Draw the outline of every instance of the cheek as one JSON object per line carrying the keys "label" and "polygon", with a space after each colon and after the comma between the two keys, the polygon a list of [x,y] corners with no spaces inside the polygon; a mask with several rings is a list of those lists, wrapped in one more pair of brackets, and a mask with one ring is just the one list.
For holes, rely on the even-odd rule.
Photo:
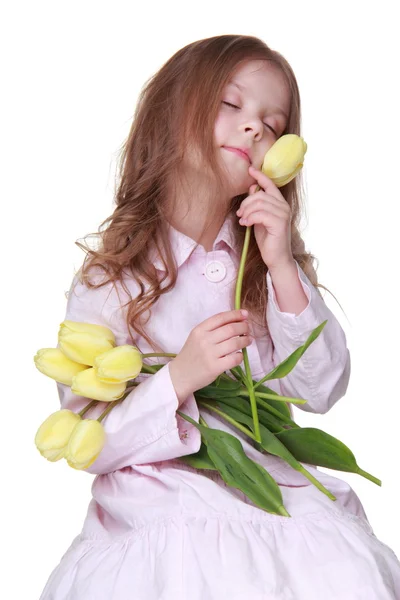
{"label": "cheek", "polygon": [[260,151],[258,158],[258,165],[255,163],[257,163],[256,159],[254,162],[254,166],[260,170],[264,160],[266,154],[274,144],[276,140],[275,141],[275,137],[273,137],[273,139],[269,141],[263,147]]}
{"label": "cheek", "polygon": [[228,131],[228,127],[227,120],[224,116],[225,115],[219,115],[216,120],[215,122],[214,129],[214,135],[216,142],[221,144],[224,143],[227,131]]}

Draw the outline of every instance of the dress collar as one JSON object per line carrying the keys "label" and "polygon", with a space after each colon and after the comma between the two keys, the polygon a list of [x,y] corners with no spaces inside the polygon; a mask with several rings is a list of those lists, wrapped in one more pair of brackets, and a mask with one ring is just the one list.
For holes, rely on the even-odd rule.
{"label": "dress collar", "polygon": [[[174,228],[169,222],[168,224],[168,232],[172,250],[175,257],[178,268],[186,261],[197,245],[196,241]],[[239,254],[236,243],[233,226],[235,217],[234,213],[229,213],[224,222],[214,242],[212,251],[223,249],[224,243],[235,253]],[[159,256],[155,245],[150,253],[150,259],[154,266],[159,270],[165,270],[162,260]]]}

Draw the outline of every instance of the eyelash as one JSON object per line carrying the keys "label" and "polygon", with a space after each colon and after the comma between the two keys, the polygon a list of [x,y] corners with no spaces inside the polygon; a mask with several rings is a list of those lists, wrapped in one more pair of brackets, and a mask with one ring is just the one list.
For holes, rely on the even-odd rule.
{"label": "eyelash", "polygon": [[[239,107],[228,102],[224,101],[223,100],[223,104],[230,106],[236,109],[239,109]],[[265,123],[263,124],[270,129],[275,135],[277,137],[278,137],[276,131],[269,125]]]}

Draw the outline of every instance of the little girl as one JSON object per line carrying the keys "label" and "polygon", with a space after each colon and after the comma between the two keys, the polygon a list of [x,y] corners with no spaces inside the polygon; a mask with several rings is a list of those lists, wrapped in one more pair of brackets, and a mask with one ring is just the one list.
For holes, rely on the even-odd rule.
{"label": "little girl", "polygon": [[[80,274],[74,277],[68,297],[65,319],[105,325],[115,333],[117,345],[134,344],[144,353],[167,352],[177,357],[151,357],[145,362],[164,365],[155,375],[139,375],[140,384],[102,420],[107,435],[106,446],[86,472],[96,474],[84,527],[51,573],[40,600],[363,600],[400,600],[400,563],[392,550],[375,537],[358,497],[347,483],[310,465],[304,465],[337,498],[334,502],[279,457],[257,451],[250,439],[208,409],[199,410],[193,393],[243,361],[242,349],[246,346],[254,380],[259,380],[306,341],[311,331],[327,319],[327,325],[287,377],[267,382],[276,393],[308,400],[299,409],[312,413],[325,414],[346,393],[350,375],[350,358],[343,329],[320,295],[311,255],[306,252],[298,228],[301,214],[299,176],[280,189],[259,170],[265,154],[278,138],[287,133],[300,134],[300,98],[295,76],[287,61],[256,37],[225,35],[197,41],[178,51],[145,85],[123,153],[115,209],[97,250],[89,250]],[[237,489],[226,485],[217,471],[197,470],[179,459],[200,450],[201,433],[176,411],[238,436],[247,455],[265,468],[279,484],[289,518],[262,511]],[[247,226],[253,226],[243,282],[242,306],[249,315],[233,309],[236,278]],[[72,394],[69,386],[57,383],[62,408],[80,411],[89,399]],[[101,402],[84,416],[97,419],[107,404]]]}

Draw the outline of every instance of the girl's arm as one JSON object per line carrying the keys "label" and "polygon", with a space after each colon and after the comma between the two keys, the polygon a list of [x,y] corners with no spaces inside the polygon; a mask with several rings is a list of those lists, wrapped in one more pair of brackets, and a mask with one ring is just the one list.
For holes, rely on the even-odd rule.
{"label": "girl's arm", "polygon": [[335,316],[325,303],[318,289],[314,287],[297,262],[295,260],[300,281],[309,303],[297,317],[294,313],[282,312],[278,306],[270,273],[267,272],[268,299],[267,308],[267,320],[273,345],[273,365],[276,366],[286,358],[307,340],[312,330],[326,320],[328,321],[316,340],[311,344],[291,372],[283,378],[279,380],[283,395],[291,397],[299,397],[307,400],[307,404],[295,405],[303,411],[323,414],[329,411],[336,402],[345,395],[349,382],[351,367],[350,355],[347,345],[345,333]]}
{"label": "girl's arm", "polygon": [[[98,458],[86,471],[95,474],[104,474],[127,466],[171,459],[197,452],[200,447],[200,433],[196,428],[176,414],[179,403],[170,375],[168,363],[153,375],[140,374],[136,381],[142,381],[123,401],[115,406],[102,421],[106,434],[106,443]],[[98,324],[110,328],[114,333],[117,345],[131,344],[122,319],[122,312],[118,296],[111,283],[97,289],[90,289],[80,282],[75,275],[70,290],[64,319]],[[65,408],[78,412],[92,400],[73,394],[70,387],[64,384],[57,382],[61,408]],[[194,396],[190,394],[179,408],[198,422],[200,418]],[[104,402],[100,402],[86,413],[84,418],[97,418],[109,404]]]}

